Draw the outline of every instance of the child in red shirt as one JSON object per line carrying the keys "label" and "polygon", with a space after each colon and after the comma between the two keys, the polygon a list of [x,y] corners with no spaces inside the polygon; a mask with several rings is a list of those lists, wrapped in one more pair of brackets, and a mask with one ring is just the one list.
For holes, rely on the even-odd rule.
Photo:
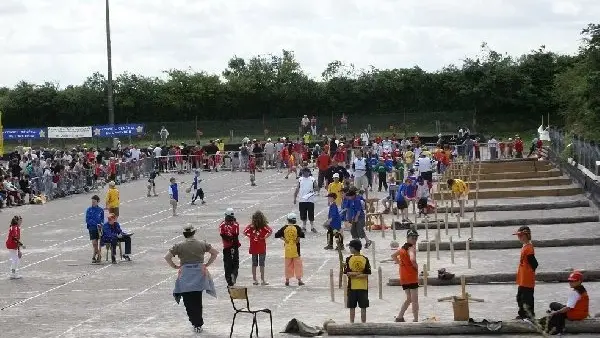
{"label": "child in red shirt", "polygon": [[21,216],[14,216],[11,222],[8,233],[6,241],[6,247],[9,252],[9,258],[11,262],[11,273],[10,278],[15,279],[22,278],[16,273],[20,258],[22,257],[21,248],[25,246],[20,242],[20,226],[22,222]]}
{"label": "child in red shirt", "polygon": [[250,241],[249,252],[252,256],[252,268],[253,284],[258,285],[256,273],[257,265],[260,269],[261,285],[268,285],[264,278],[266,250],[266,239],[272,234],[272,230],[268,225],[266,218],[261,211],[256,211],[252,217],[252,223],[247,226],[244,231],[244,235],[248,237]]}
{"label": "child in red shirt", "polygon": [[256,186],[255,182],[256,164],[256,160],[254,154],[252,154],[249,159],[248,167],[249,169],[250,178],[251,186]]}

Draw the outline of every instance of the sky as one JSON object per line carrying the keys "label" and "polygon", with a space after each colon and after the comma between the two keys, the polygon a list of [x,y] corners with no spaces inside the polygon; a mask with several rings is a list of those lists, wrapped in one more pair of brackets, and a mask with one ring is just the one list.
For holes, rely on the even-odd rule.
{"label": "sky", "polygon": [[[318,78],[329,62],[336,60],[353,64],[358,68],[405,68],[417,65],[426,70],[435,70],[479,54],[481,43],[485,41],[491,49],[517,56],[544,45],[550,50],[561,53],[575,53],[580,43],[580,32],[588,23],[600,22],[600,0],[301,0],[111,0],[113,67],[115,74],[127,72],[151,76],[162,76],[162,71],[170,69],[188,69],[220,74],[234,55],[246,58],[289,50],[294,52],[303,69],[312,77]],[[0,86],[13,86],[21,80],[37,83],[54,82],[62,86],[81,83],[94,72],[106,73],[105,0],[0,0],[0,18],[3,28],[0,32]]]}

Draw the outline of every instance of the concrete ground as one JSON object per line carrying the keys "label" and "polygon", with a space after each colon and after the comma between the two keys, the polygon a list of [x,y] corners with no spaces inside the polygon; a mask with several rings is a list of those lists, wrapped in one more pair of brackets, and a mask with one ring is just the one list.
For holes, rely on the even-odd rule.
{"label": "concrete ground", "polygon": [[[287,180],[272,170],[257,174],[257,187],[250,187],[247,173],[203,173],[207,204],[203,206],[182,205],[178,217],[171,217],[166,192],[167,180],[159,180],[160,197],[146,199],[144,180],[119,186],[122,201],[120,222],[126,230],[133,232],[133,261],[99,265],[91,265],[91,248],[84,225],[83,214],[92,194],[79,195],[41,205],[2,210],[0,223],[7,225],[12,216],[18,213],[24,217],[22,240],[27,246],[21,264],[22,280],[9,280],[6,275],[0,282],[0,336],[45,337],[194,337],[183,306],[175,303],[171,294],[176,274],[163,260],[164,253],[176,242],[182,240],[181,229],[187,224],[192,224],[199,229],[197,236],[221,248],[217,227],[226,208],[233,207],[242,226],[248,223],[252,213],[258,209],[264,211],[274,229],[282,227],[286,213],[298,210],[292,203],[294,180]],[[275,337],[290,319],[297,318],[311,325],[320,325],[328,318],[342,323],[348,321],[347,311],[343,306],[342,290],[335,289],[335,302],[330,301],[329,268],[337,274],[338,262],[337,253],[323,250],[325,235],[321,226],[326,216],[326,201],[320,196],[316,209],[318,234],[308,234],[302,245],[306,287],[283,286],[283,253],[280,241],[272,238],[268,243],[267,274],[270,286],[252,286],[248,241],[242,240],[239,286],[248,285],[251,302],[255,307],[265,307],[273,310]],[[386,286],[387,278],[397,277],[397,266],[391,263],[380,263],[393,252],[389,249],[391,233],[383,240],[379,232],[371,232],[371,237],[376,243],[375,250],[366,252],[374,269],[370,282],[371,306],[368,311],[368,321],[391,322],[404,298],[401,288]],[[518,250],[481,251],[472,252],[473,269],[467,269],[464,252],[457,252],[455,264],[450,263],[449,252],[442,252],[439,262],[433,253],[431,257],[432,272],[443,266],[456,273],[493,272],[512,271],[517,268]],[[218,298],[204,297],[205,329],[201,337],[228,337],[233,312],[227,294],[220,256],[210,270],[216,282]],[[516,312],[515,285],[489,285],[485,286],[468,286],[468,291],[475,297],[484,298],[486,302],[472,304],[471,317],[499,320],[513,318]],[[596,247],[574,248],[539,248],[537,252],[542,270],[560,270],[571,267],[598,268],[597,258],[600,253]],[[442,320],[452,320],[451,304],[437,302],[438,297],[460,294],[459,286],[429,287],[427,298],[421,289],[421,319],[432,317]],[[540,284],[536,289],[536,311],[541,314],[550,300],[566,301],[567,284]],[[588,283],[592,311],[599,312],[600,283]],[[240,316],[237,321],[233,337],[248,336],[251,318]],[[8,254],[3,249],[0,253],[0,272],[9,272]],[[378,299],[377,267],[381,267],[383,274],[383,300]],[[268,336],[268,325],[263,316],[259,323],[261,336]],[[426,262],[425,253],[420,251],[418,258],[421,265]],[[181,175],[178,179],[191,183],[191,175]],[[482,220],[501,215],[480,213]],[[598,233],[593,224],[585,224],[585,229]],[[477,229],[476,236],[484,236],[483,229]],[[501,229],[494,229],[493,236],[500,236]],[[564,227],[578,227],[574,225],[559,225],[562,234]]]}

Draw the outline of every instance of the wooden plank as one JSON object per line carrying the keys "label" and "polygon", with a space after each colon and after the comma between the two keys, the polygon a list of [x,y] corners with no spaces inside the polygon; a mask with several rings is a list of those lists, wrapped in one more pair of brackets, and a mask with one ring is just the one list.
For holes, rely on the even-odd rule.
{"label": "wooden plank", "polygon": [[[466,322],[430,322],[408,323],[372,323],[340,324],[330,323],[327,327],[327,333],[331,336],[422,336],[433,335],[437,336],[456,335],[491,335],[514,334],[529,334],[538,332],[536,328],[530,323],[519,320],[503,321],[500,329],[496,331],[490,331],[486,328],[473,325]],[[588,319],[586,320],[573,322],[567,320],[566,329],[569,334],[581,334],[590,333],[592,334],[600,332],[600,320],[596,319]]]}
{"label": "wooden plank", "polygon": [[[514,283],[516,279],[516,273],[494,273],[492,274],[466,275],[465,278],[467,284],[481,284],[504,283]],[[536,272],[536,281],[550,283],[566,283],[569,275],[572,271],[558,271],[554,272]],[[430,277],[427,282],[429,286],[460,285],[460,278],[456,277],[450,280],[441,280],[436,277]],[[585,282],[600,281],[600,270],[579,270],[583,273]],[[400,286],[400,282],[398,278],[390,278],[388,281],[388,286]],[[422,277],[419,283],[423,283]]]}
{"label": "wooden plank", "polygon": [[[535,248],[543,247],[562,247],[585,246],[591,246],[600,245],[600,237],[592,237],[590,238],[569,238],[540,240],[531,240]],[[514,249],[521,248],[522,244],[517,240],[482,241],[478,240],[473,240],[469,243],[470,247],[470,250],[485,250],[508,249]],[[419,248],[419,251],[426,251],[429,245],[431,251],[432,250],[436,249],[434,241],[423,241],[418,244]],[[466,250],[466,244],[463,240],[459,242],[453,241],[454,250]],[[450,242],[439,242],[439,250],[450,250]]]}

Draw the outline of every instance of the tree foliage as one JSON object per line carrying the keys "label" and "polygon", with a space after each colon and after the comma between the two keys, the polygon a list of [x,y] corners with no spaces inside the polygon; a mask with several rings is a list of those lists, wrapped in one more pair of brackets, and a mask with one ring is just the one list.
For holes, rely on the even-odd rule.
{"label": "tree foliage", "polygon": [[[329,116],[335,114],[360,115],[409,112],[433,118],[443,117],[492,129],[495,123],[529,124],[540,121],[540,116],[553,115],[553,125],[565,123],[575,131],[588,137],[599,137],[600,111],[600,25],[591,24],[582,31],[583,41],[578,55],[560,55],[547,50],[544,46],[519,57],[513,57],[491,50],[484,42],[479,55],[463,60],[461,65],[451,65],[434,72],[428,72],[418,67],[387,69],[356,69],[353,64],[331,61],[322,72],[322,79],[316,80],[306,74],[292,52],[284,50],[278,55],[257,56],[247,59],[233,56],[221,74],[172,69],[164,72],[159,78],[126,73],[118,75],[114,82],[115,115],[117,123],[199,120],[215,120],[290,117],[306,114]],[[35,84],[22,82],[11,88],[0,88],[0,109],[4,111],[3,123],[8,127],[24,127],[62,125],[106,124],[106,79],[101,73],[94,73],[82,84],[60,88],[54,83]],[[470,112],[467,116],[452,116],[457,111]]]}

